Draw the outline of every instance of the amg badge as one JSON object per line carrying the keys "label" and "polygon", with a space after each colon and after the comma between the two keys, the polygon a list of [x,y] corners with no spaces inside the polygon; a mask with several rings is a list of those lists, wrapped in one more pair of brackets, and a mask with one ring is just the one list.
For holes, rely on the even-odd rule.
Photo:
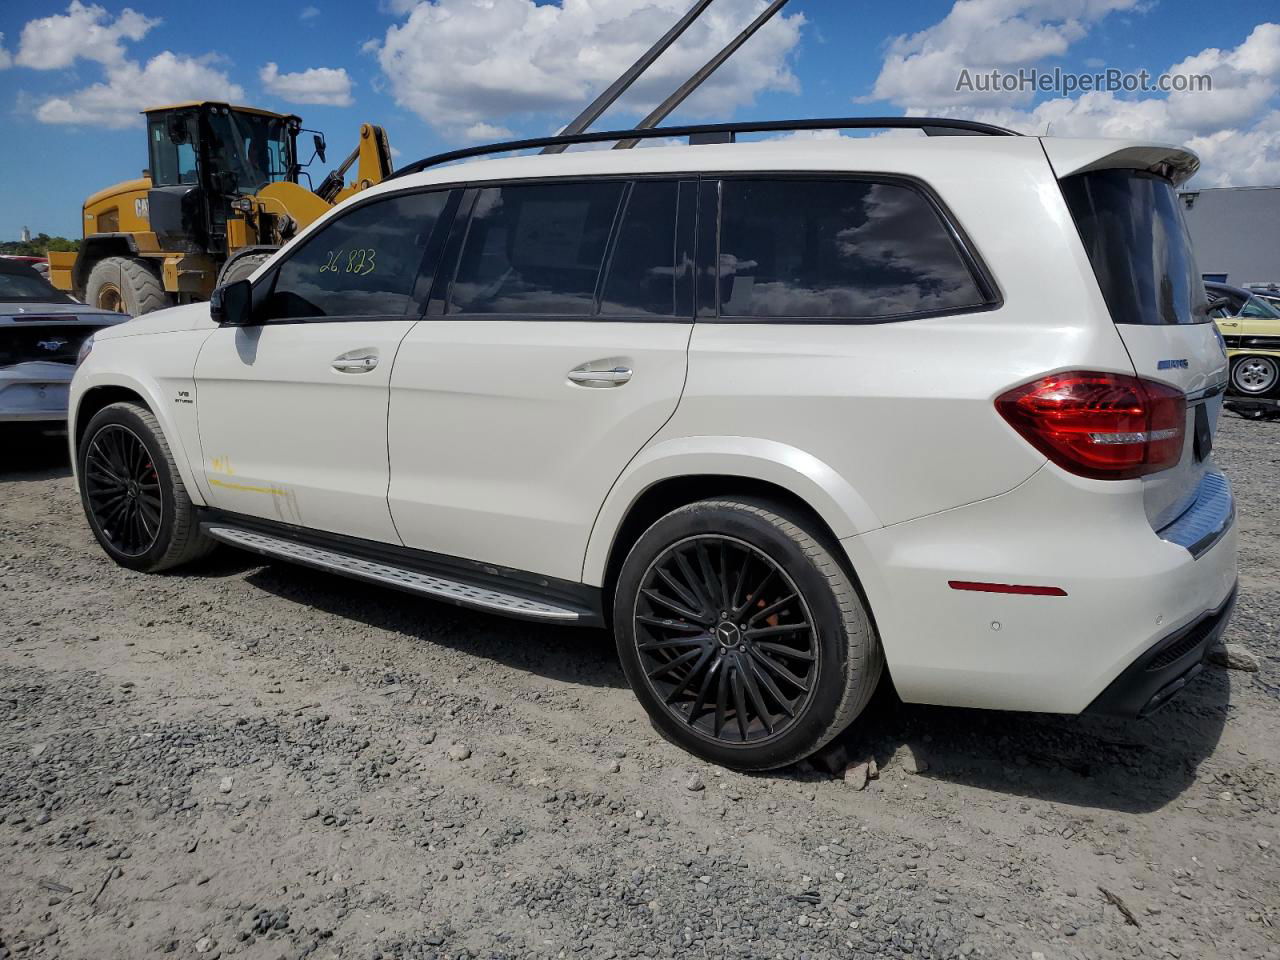
{"label": "amg badge", "polygon": [[1170,369],[1185,369],[1189,368],[1189,363],[1188,359],[1163,359],[1158,361],[1157,368],[1161,370]]}

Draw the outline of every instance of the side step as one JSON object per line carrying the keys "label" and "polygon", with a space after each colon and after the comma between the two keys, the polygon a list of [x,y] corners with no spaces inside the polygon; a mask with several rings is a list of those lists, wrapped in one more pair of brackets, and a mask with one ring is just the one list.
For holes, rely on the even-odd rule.
{"label": "side step", "polygon": [[203,525],[204,532],[222,542],[258,553],[463,606],[510,616],[541,621],[569,623],[587,619],[590,612],[441,577],[313,546],[247,529],[221,524]]}

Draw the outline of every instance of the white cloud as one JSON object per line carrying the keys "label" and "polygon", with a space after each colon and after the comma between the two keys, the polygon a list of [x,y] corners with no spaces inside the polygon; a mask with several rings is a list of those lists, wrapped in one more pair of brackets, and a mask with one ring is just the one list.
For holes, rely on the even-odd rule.
{"label": "white cloud", "polygon": [[74,124],[122,128],[141,122],[139,110],[163,102],[206,99],[236,101],[244,99],[244,90],[211,64],[211,57],[193,58],[166,51],[149,60],[144,67],[132,61],[108,68],[106,82],[97,83],[68,95],[45,100],[35,110],[36,119],[49,124]]}
{"label": "white cloud", "polygon": [[[216,65],[218,58],[213,54],[197,57],[165,51],[143,63],[127,58],[125,43],[139,41],[161,22],[126,7],[114,18],[102,7],[72,0],[66,12],[32,20],[23,27],[13,63],[34,70],[68,69],[82,59],[102,65],[103,80],[73,92],[51,97],[26,107],[43,123],[84,125],[121,128],[141,123],[140,109],[160,103],[192,99],[242,100],[245,92]],[[5,66],[8,55],[0,44],[0,67]]]}
{"label": "white cloud", "polygon": [[962,67],[975,74],[996,68],[1010,72],[1022,67],[1041,67],[1064,52],[1108,12],[1134,7],[1134,0],[1071,0],[1051,7],[1039,0],[959,0],[945,19],[917,34],[892,40],[871,96],[859,100],[888,99],[915,116],[937,115],[982,120],[1032,134],[1137,138],[1185,144],[1198,153],[1203,163],[1195,183],[1207,185],[1251,185],[1280,182],[1280,24],[1260,23],[1233,49],[1208,48],[1164,69],[1167,74],[1208,74],[1213,82],[1211,91],[1123,94],[1098,90],[1034,103],[1031,91],[991,92],[954,90]]}
{"label": "white cloud", "polygon": [[[556,113],[566,121],[640,56],[688,7],[688,0],[563,0],[558,4],[536,4],[531,0],[424,0],[415,4],[391,0],[392,9],[407,10],[408,20],[389,28],[381,42],[366,45],[378,58],[396,102],[434,126],[461,137],[478,124],[501,126],[528,114]],[[777,17],[746,44],[681,108],[685,114],[726,116],[765,90],[799,91],[787,61],[798,42],[804,17],[797,14]],[[720,0],[631,88],[620,109],[635,116],[647,112],[731,39],[764,7],[764,0]]]}
{"label": "white cloud", "polygon": [[509,128],[482,122],[478,122],[465,129],[464,134],[466,139],[477,141],[492,141],[514,138],[514,133]]}
{"label": "white cloud", "polygon": [[1086,35],[1092,25],[1112,11],[1135,7],[1140,0],[958,0],[943,20],[915,34],[893,37],[869,100],[888,100],[910,107],[997,102],[1004,104],[1030,102],[1031,91],[1012,97],[1006,93],[986,94],[955,90],[962,68],[974,73],[1013,68],[1064,55],[1072,44]]}
{"label": "white cloud", "polygon": [[306,21],[320,16],[322,12],[319,8],[313,5],[308,5],[302,9],[299,15],[299,20]]}
{"label": "white cloud", "polygon": [[18,65],[34,69],[61,69],[71,66],[78,58],[94,61],[110,66],[122,64],[125,60],[124,41],[139,41],[160,22],[126,7],[113,21],[105,8],[95,5],[87,6],[77,0],[73,0],[65,13],[32,20],[23,27],[15,60]]}
{"label": "white cloud", "polygon": [[265,91],[292,103],[337,106],[350,106],[353,101],[351,94],[352,81],[344,68],[317,67],[294,73],[280,73],[276,63],[270,61],[260,70],[259,77]]}
{"label": "white cloud", "polygon": [[12,55],[4,45],[4,33],[0,31],[0,69],[6,69],[12,66],[13,60]]}

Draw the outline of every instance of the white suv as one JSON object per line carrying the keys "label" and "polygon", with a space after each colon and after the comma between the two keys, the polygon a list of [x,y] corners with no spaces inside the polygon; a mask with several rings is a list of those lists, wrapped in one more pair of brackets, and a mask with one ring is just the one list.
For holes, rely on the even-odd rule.
{"label": "white suv", "polygon": [[137,570],[162,571],[202,555],[215,541],[483,610],[563,624],[612,625],[626,676],[660,732],[697,755],[738,768],[777,768],[815,751],[858,716],[885,671],[904,701],[1016,710],[1148,714],[1191,679],[1229,617],[1236,584],[1236,534],[1231,489],[1210,456],[1228,368],[1181,219],[1175,189],[1198,165],[1186,150],[1149,143],[990,135],[756,142],[522,156],[445,166],[425,163],[344,203],[210,303],[176,307],[98,333],[73,382],[70,431],[78,481],[91,529],[112,560]]}

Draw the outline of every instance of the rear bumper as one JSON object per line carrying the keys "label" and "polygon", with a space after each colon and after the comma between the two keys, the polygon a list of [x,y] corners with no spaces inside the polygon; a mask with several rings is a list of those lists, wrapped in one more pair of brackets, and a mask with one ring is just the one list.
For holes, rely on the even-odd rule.
{"label": "rear bumper", "polygon": [[1224,603],[1159,641],[1137,659],[1098,696],[1084,712],[1132,718],[1148,716],[1165,705],[1202,671],[1210,649],[1220,640],[1228,624],[1235,605],[1237,592],[1234,588]]}
{"label": "rear bumper", "polygon": [[65,421],[67,414],[70,382],[75,368],[68,364],[47,362],[28,362],[0,368],[0,422],[43,421]]}
{"label": "rear bumper", "polygon": [[[987,500],[842,540],[867,595],[895,688],[905,702],[1079,715],[1093,705],[1123,674],[1142,674],[1176,633],[1225,610],[1236,586],[1237,527],[1229,485],[1212,481],[1193,509],[1157,533],[1146,519],[1141,481],[1088,481],[1047,466],[1020,487]],[[1194,666],[1210,639],[1201,636],[1171,664],[1162,664],[1150,690],[1143,686],[1130,699],[1147,694],[1130,712],[1140,712],[1156,694]],[[1042,596],[962,591],[950,587],[951,580],[1058,587],[1066,595]]]}

